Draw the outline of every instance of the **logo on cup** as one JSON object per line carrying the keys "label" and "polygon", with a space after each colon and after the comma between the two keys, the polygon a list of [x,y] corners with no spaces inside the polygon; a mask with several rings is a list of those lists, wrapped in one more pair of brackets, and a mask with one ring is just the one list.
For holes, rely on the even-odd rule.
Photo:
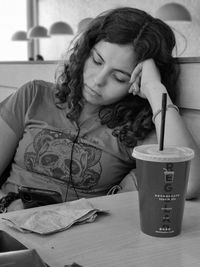
{"label": "logo on cup", "polygon": [[[167,163],[166,166],[166,168],[163,168],[164,172],[164,182],[165,180],[164,188],[163,188],[165,193],[167,193],[166,198],[166,199],[164,202],[164,207],[162,208],[163,212],[161,222],[162,225],[159,230],[162,231],[167,232],[172,231],[171,226],[171,215],[172,209],[170,206],[170,199],[169,201],[167,195],[173,190],[173,186],[172,185],[174,181],[174,176],[173,163]],[[169,198],[171,198],[171,194],[170,196]]]}
{"label": "logo on cup", "polygon": [[166,168],[163,168],[164,172],[164,180],[165,178],[164,191],[167,192],[171,192],[173,188],[172,189],[172,184],[174,180],[174,176],[173,163],[167,163],[166,166]]}
{"label": "logo on cup", "polygon": [[163,168],[164,172],[165,183],[173,183],[174,179],[174,171],[169,170],[165,168]]}

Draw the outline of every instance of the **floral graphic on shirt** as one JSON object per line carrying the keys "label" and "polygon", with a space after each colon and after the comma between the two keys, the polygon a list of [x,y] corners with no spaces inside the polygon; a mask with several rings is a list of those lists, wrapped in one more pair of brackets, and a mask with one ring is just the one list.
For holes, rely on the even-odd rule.
{"label": "floral graphic on shirt", "polygon": [[71,186],[69,179],[70,175],[70,165],[71,163],[72,177],[74,186],[80,188],[84,189],[88,189],[96,185],[100,178],[102,169],[100,161],[102,153],[100,149],[84,143],[79,139],[74,143],[73,142],[77,136],[65,133],[48,129],[42,129],[34,138],[33,143],[27,146],[24,156],[24,162],[26,167],[29,171],[34,172],[51,177],[62,180],[67,180]]}

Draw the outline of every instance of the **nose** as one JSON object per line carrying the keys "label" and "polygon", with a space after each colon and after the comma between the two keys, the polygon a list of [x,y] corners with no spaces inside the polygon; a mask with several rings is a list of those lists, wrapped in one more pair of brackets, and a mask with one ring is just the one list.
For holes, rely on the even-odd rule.
{"label": "nose", "polygon": [[101,87],[105,85],[107,80],[107,75],[105,70],[103,69],[97,73],[96,74],[94,78],[94,82],[96,86]]}

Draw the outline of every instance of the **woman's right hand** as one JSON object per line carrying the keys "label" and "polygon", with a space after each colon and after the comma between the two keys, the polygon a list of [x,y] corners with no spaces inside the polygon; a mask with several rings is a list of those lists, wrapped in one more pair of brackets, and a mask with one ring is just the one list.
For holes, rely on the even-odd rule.
{"label": "woman's right hand", "polygon": [[129,90],[129,93],[134,93],[132,94],[137,95],[143,98],[147,98],[148,100],[149,96],[148,91],[153,88],[159,88],[164,87],[161,83],[161,78],[160,73],[153,59],[148,59],[138,64],[133,71],[131,76],[130,83],[132,83],[132,84]]}

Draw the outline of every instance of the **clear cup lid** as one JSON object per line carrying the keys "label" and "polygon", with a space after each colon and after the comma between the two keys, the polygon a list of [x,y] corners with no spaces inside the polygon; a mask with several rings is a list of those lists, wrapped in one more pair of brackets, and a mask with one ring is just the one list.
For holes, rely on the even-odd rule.
{"label": "clear cup lid", "polygon": [[194,152],[191,148],[178,146],[167,146],[161,151],[160,152],[158,144],[148,144],[150,145],[146,145],[136,146],[133,150],[132,156],[137,159],[154,162],[182,162],[190,160],[194,157]]}

